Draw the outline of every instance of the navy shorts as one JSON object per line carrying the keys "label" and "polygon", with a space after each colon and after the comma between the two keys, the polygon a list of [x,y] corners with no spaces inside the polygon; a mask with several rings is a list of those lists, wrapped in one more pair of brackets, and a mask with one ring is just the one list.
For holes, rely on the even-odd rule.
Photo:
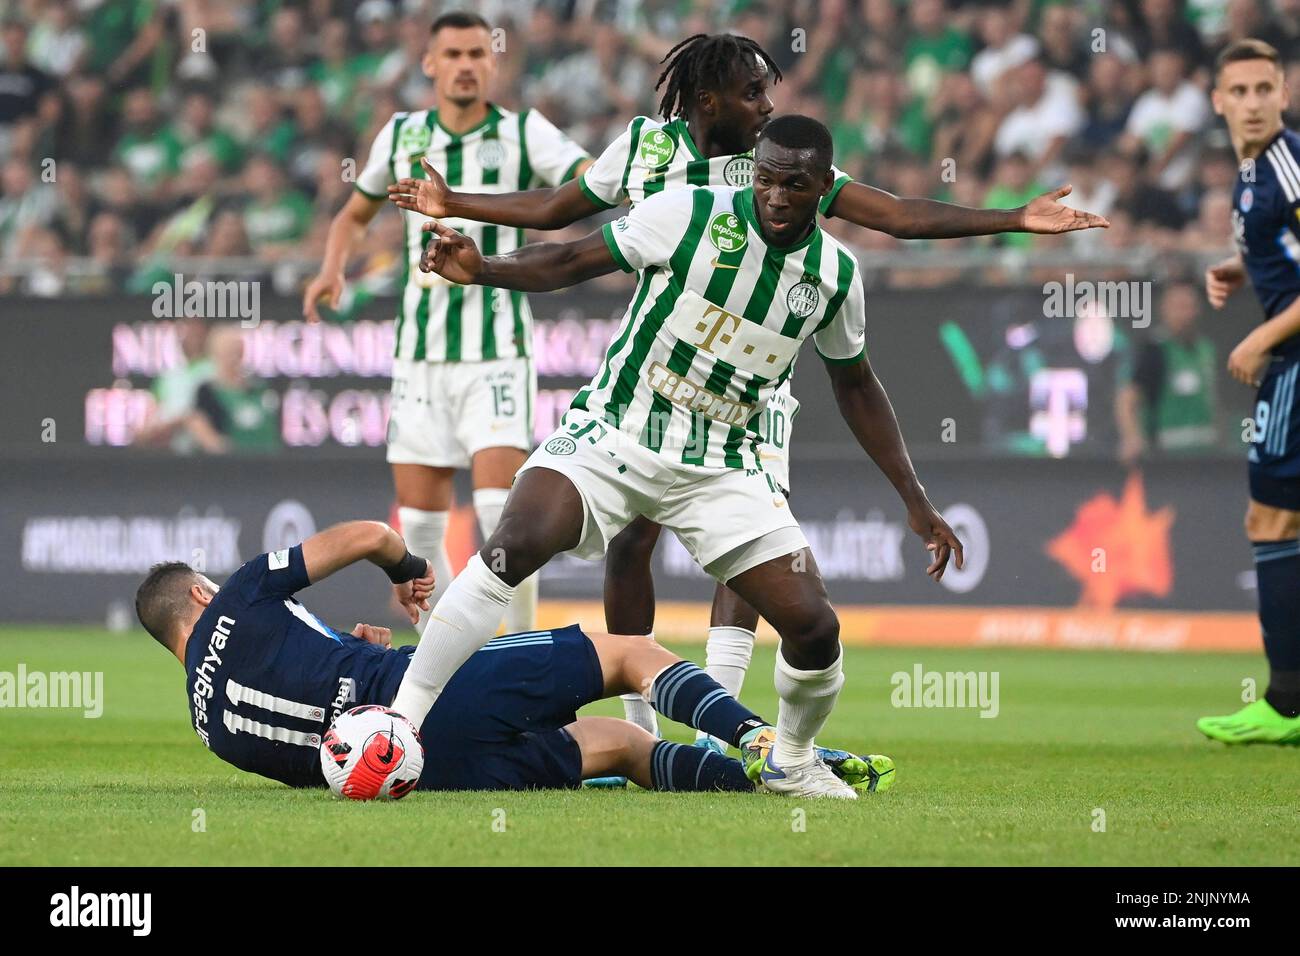
{"label": "navy shorts", "polygon": [[1297,380],[1300,376],[1300,355],[1274,357],[1267,368],[1256,398],[1255,413],[1256,440],[1248,453],[1250,493],[1252,499],[1262,504],[1289,510],[1300,510],[1300,401],[1297,396]]}
{"label": "navy shorts", "polygon": [[509,790],[575,788],[581,786],[581,756],[577,743],[563,728],[576,720],[578,709],[604,696],[603,675],[594,646],[576,624],[562,629],[503,636],[490,642],[477,652],[455,673],[420,728],[425,752],[425,765],[418,788],[436,790]]}

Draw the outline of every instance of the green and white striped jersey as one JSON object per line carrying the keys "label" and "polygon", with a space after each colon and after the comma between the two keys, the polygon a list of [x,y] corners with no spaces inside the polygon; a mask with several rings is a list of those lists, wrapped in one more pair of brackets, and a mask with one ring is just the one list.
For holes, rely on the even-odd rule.
{"label": "green and white striped jersey", "polygon": [[640,272],[631,303],[593,381],[576,395],[571,407],[600,418],[651,449],[686,464],[710,468],[757,468],[758,427],[766,402],[789,376],[801,344],[810,335],[824,360],[845,363],[861,361],[865,340],[865,300],[857,261],[843,245],[816,226],[806,240],[787,248],[770,248],[764,241],[755,215],[752,188],[699,187],[674,189],[651,197],[602,231],[610,252],[623,270]]}
{"label": "green and white striped jersey", "polygon": [[[561,183],[572,177],[578,164],[588,158],[586,152],[536,111],[517,113],[489,104],[488,116],[481,124],[457,136],[439,124],[436,110],[395,113],[376,137],[366,164],[356,180],[357,190],[374,199],[386,198],[386,187],[400,178],[426,178],[419,159],[426,156],[453,189],[468,192],[506,193]],[[403,210],[406,241],[401,297],[395,332],[395,357],[403,359],[456,362],[531,355],[531,311],[523,293],[478,286],[461,286],[419,271],[418,264],[429,235],[420,230],[427,217]],[[504,254],[523,246],[523,230],[448,217],[443,222],[474,240],[484,255]]]}
{"label": "green and white striped jersey", "polygon": [[[689,134],[687,123],[681,117],[668,122],[638,115],[619,137],[607,147],[579,179],[579,187],[592,202],[604,208],[611,208],[627,201],[634,207],[648,197],[682,186],[721,186],[741,188],[751,186],[754,168],[753,152],[709,158],[703,156]],[[834,186],[819,204],[824,215],[840,190],[852,178],[833,166]]]}

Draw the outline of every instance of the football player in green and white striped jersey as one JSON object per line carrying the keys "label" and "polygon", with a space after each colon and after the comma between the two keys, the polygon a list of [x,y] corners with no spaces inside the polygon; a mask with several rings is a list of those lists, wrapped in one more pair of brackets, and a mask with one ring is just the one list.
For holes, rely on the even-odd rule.
{"label": "football player in green and white striped jersey", "polygon": [[[770,56],[755,41],[731,34],[690,36],[670,51],[656,89],[664,88],[660,119],[637,116],[583,175],[556,188],[504,194],[469,194],[452,188],[431,169],[423,177],[400,180],[388,190],[396,205],[434,217],[452,216],[536,229],[556,229],[625,201],[634,207],[648,196],[694,185],[747,186],[753,176],[755,140],[774,108],[768,91],[782,75]],[[820,212],[903,238],[946,238],[1014,231],[1056,233],[1108,225],[1103,218],[1059,204],[1069,187],[1054,190],[1017,209],[975,209],[924,199],[904,199],[855,181],[833,168],[833,184],[820,201]],[[653,634],[654,607],[651,557],[660,531],[646,520],[636,520],[609,549],[606,566],[606,624],[614,633]],[[721,585],[715,593],[707,648],[708,674],[734,694],[738,694],[751,656],[758,614]],[[765,469],[787,490],[790,427],[799,406],[786,381],[760,425]],[[628,716],[654,732],[654,711],[633,694],[624,700]],[[769,423],[785,429],[769,433]]]}
{"label": "football player in green and white striped jersey", "polygon": [[[455,670],[494,634],[496,618],[517,584],[563,550],[593,560],[639,514],[673,531],[702,567],[755,608],[781,636],[774,683],[781,699],[775,735],[757,728],[741,742],[742,759],[769,790],[792,795],[852,799],[857,796],[817,755],[813,744],[843,684],[838,624],[813,558],[782,493],[761,467],[755,424],[807,338],[812,338],[831,379],[841,413],[857,440],[898,490],[911,526],[934,556],[927,573],[941,578],[951,555],[962,566],[961,544],[929,500],[912,467],[892,408],[866,357],[864,295],[855,257],[817,226],[817,203],[833,186],[830,133],[815,119],[790,115],[769,123],[756,147],[754,186],[682,188],[649,198],[623,218],[575,242],[534,244],[508,255],[484,257],[468,238],[433,220],[424,227],[436,235],[421,264],[458,283],[477,282],[533,292],[565,287],[620,269],[639,273],[636,291],[601,368],[576,398],[562,425],[521,469],[497,530],[437,603],[392,708],[419,724]],[[871,760],[892,772],[892,763],[879,755]]]}
{"label": "football player in green and white striped jersey", "polygon": [[[424,217],[403,211],[406,241],[395,340],[387,456],[392,467],[403,534],[421,554],[429,554],[440,588],[451,580],[444,545],[454,470],[472,468],[475,508],[485,538],[496,528],[514,475],[532,446],[535,377],[531,357],[531,315],[526,297],[517,291],[452,284],[417,268],[426,238],[420,229]],[[590,162],[586,152],[534,110],[514,114],[487,99],[495,65],[488,22],[473,13],[455,12],[440,16],[433,24],[422,68],[436,83],[435,108],[394,114],[377,135],[351,198],[332,223],[321,273],[306,288],[303,314],[314,322],[321,297],[337,305],[348,253],[386,201],[386,188],[399,179],[423,176],[428,169],[442,182],[475,193],[512,192],[539,185],[556,186],[582,172]],[[524,244],[522,229],[449,218],[486,250],[509,252]],[[530,581],[505,616],[507,631],[527,631],[535,625],[536,586]]]}

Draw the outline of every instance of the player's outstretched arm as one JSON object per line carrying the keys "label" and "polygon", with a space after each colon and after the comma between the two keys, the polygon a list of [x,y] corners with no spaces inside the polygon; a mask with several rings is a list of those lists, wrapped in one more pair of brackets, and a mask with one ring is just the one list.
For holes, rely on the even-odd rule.
{"label": "player's outstretched arm", "polygon": [[[459,218],[514,227],[547,230],[562,228],[603,209],[582,193],[577,176],[556,187],[500,194],[456,192],[450,189],[441,175],[426,158],[421,158],[426,179],[403,178],[388,186],[388,199],[399,207],[435,218]],[[579,175],[589,162],[578,168]]]}
{"label": "player's outstretched arm", "polygon": [[889,398],[864,354],[860,361],[850,363],[826,362],[839,411],[858,442],[893,485],[906,506],[910,528],[925,542],[934,557],[926,572],[936,580],[941,578],[951,556],[955,554],[957,568],[963,567],[964,556],[961,542],[930,502],[915,472]]}
{"label": "player's outstretched arm", "polygon": [[565,288],[620,269],[599,229],[575,241],[532,243],[506,255],[484,257],[470,238],[436,221],[423,224],[423,230],[434,234],[425,251],[419,267],[425,272],[434,272],[455,283],[465,285],[474,284],[530,292],[544,292]]}
{"label": "player's outstretched arm", "polygon": [[831,205],[827,214],[904,239],[932,239],[966,237],[1011,232],[1053,234],[1092,228],[1108,228],[1109,223],[1104,217],[1065,206],[1058,201],[1070,193],[1072,187],[1068,185],[1043,193],[1024,206],[1013,209],[979,209],[927,199],[899,197],[880,189],[855,182],[844,184]]}
{"label": "player's outstretched arm", "polygon": [[432,568],[427,560],[410,554],[402,536],[384,522],[357,520],[338,524],[308,538],[302,545],[303,559],[309,582],[314,584],[343,568],[365,559],[383,569],[394,585],[397,598],[413,621],[418,620],[418,610],[428,610],[428,599],[432,594],[434,583]]}

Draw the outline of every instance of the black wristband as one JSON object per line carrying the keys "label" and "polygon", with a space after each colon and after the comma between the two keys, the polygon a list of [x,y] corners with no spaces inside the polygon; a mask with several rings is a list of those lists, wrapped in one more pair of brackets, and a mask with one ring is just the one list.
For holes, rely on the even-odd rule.
{"label": "black wristband", "polygon": [[407,582],[424,575],[427,567],[427,561],[423,558],[411,554],[408,550],[401,561],[392,566],[382,567],[394,585]]}

